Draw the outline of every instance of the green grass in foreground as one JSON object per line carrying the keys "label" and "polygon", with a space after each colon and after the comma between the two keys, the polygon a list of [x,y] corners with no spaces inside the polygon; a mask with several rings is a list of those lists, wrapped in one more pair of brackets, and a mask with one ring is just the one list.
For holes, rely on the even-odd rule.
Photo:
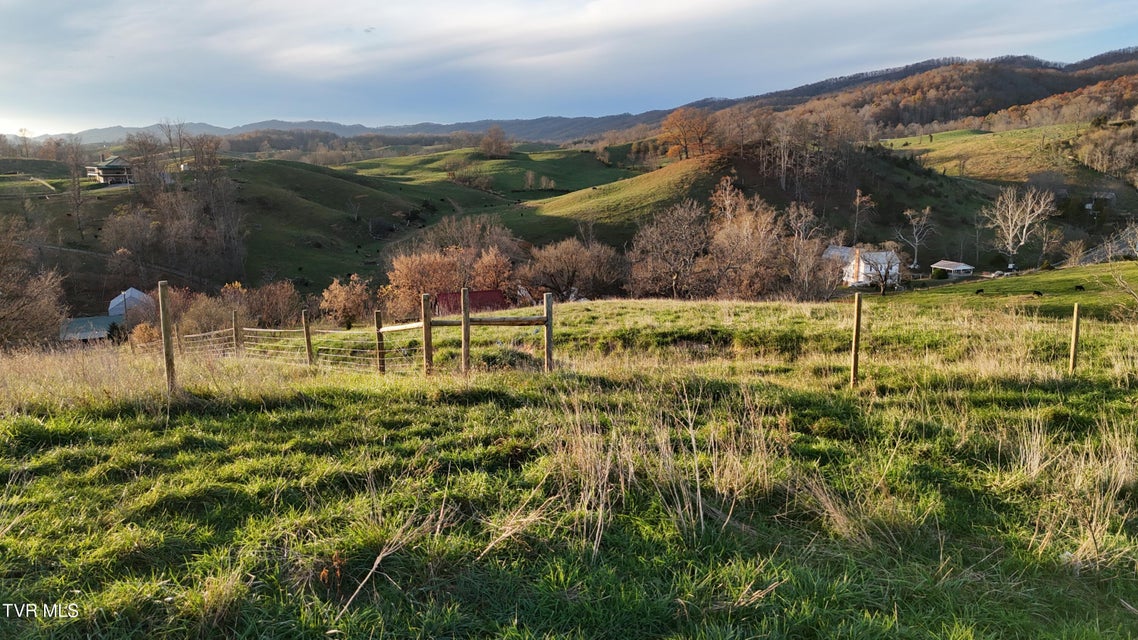
{"label": "green grass in foreground", "polygon": [[158,361],[109,350],[4,356],[0,381],[0,568],[0,602],[76,604],[76,618],[0,619],[4,637],[180,638],[190,636],[290,638],[364,637],[1025,638],[1129,638],[1138,630],[1138,493],[1138,338],[1132,325],[1088,320],[1082,369],[1065,376],[1065,322],[1018,311],[910,304],[904,297],[867,301],[861,385],[848,390],[849,306],[633,301],[580,303],[558,306],[558,372],[490,368],[506,352],[524,365],[538,344],[529,330],[476,330],[476,355],[484,370],[472,375],[396,376],[318,372],[240,360],[180,362],[184,393],[167,405]]}

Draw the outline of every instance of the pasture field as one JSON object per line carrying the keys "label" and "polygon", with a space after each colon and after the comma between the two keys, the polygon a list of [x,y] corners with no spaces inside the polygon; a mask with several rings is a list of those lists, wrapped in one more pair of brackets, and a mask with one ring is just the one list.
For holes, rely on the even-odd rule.
{"label": "pasture field", "polygon": [[1068,322],[1026,307],[972,306],[969,298],[925,290],[901,296],[865,297],[860,384],[848,388],[851,305],[594,300],[557,306],[557,371],[540,374],[540,336],[527,329],[476,329],[474,374],[453,374],[459,337],[436,336],[440,373],[432,376],[329,372],[241,359],[179,360],[182,391],[167,401],[159,357],[110,348],[0,356],[0,603],[55,605],[50,616],[0,618],[4,638],[362,637],[797,638],[1132,638],[1138,626],[1138,331],[1132,322],[1087,319],[1078,372],[1066,374]]}
{"label": "pasture field", "polygon": [[[363,175],[387,177],[414,184],[439,186],[449,183],[448,173],[467,174],[474,176],[487,176],[491,189],[511,199],[529,200],[548,197],[555,194],[589,188],[633,176],[634,172],[610,167],[599,161],[590,151],[538,148],[530,151],[515,150],[507,158],[487,158],[474,149],[462,149],[423,155],[376,159],[351,163],[344,168],[356,171]],[[526,172],[533,172],[535,183],[533,188],[526,188]],[[553,187],[543,189],[540,181],[543,176],[554,182]]]}
{"label": "pasture field", "polygon": [[1089,128],[1089,123],[1056,125],[995,132],[972,130],[960,130],[934,134],[931,141],[927,135],[885,141],[896,151],[920,156],[924,165],[947,175],[996,184],[1020,184],[1036,180],[1049,187],[1066,186],[1081,198],[1095,191],[1115,191],[1117,198],[1113,206],[1119,211],[1131,214],[1138,210],[1138,191],[1122,180],[1093,171],[1069,155],[1072,151],[1062,148],[1062,143],[1072,141]]}

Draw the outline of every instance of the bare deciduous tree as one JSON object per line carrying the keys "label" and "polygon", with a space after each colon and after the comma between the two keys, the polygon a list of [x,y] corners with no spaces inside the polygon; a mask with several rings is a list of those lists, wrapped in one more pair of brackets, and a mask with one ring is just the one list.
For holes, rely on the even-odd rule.
{"label": "bare deciduous tree", "polygon": [[851,245],[856,245],[859,240],[859,232],[861,223],[868,220],[876,210],[876,204],[869,194],[857,189],[855,192],[855,197],[852,203],[854,208],[852,220],[852,238]]}
{"label": "bare deciduous tree", "polygon": [[623,262],[615,249],[587,237],[584,241],[575,237],[544,246],[533,251],[533,261],[521,268],[519,278],[526,285],[550,292],[561,302],[582,297],[592,298],[617,293],[623,278]]}
{"label": "bare deciduous tree", "polygon": [[300,296],[292,282],[287,280],[283,280],[268,283],[247,292],[245,296],[245,303],[251,318],[259,327],[268,328],[274,328],[294,326],[297,321],[302,305]]}
{"label": "bare deciduous tree", "polygon": [[162,150],[162,145],[158,138],[149,132],[144,131],[127,135],[125,142],[125,146],[131,162],[132,179],[137,186],[138,193],[143,202],[152,204],[164,185],[164,163],[161,156]]}
{"label": "bare deciduous tree", "polygon": [[688,199],[656,214],[650,222],[641,227],[635,236],[629,254],[631,265],[630,287],[635,296],[666,295],[675,298],[691,298],[706,294],[706,275],[699,269],[701,257],[707,254],[710,238],[707,209]]}
{"label": "bare deciduous tree", "polygon": [[17,218],[0,217],[0,347],[47,342],[58,338],[61,325],[66,316],[62,286],[62,277],[55,271],[35,271],[31,264],[32,253],[28,246],[29,237],[22,221]]}
{"label": "bare deciduous tree", "polygon": [[181,162],[184,152],[186,136],[185,123],[181,121],[172,122],[168,119],[164,119],[158,126],[163,135],[166,139],[170,153],[176,158],[178,162]]}
{"label": "bare deciduous tree", "polygon": [[778,261],[779,251],[778,224],[775,210],[757,197],[748,201],[747,208],[730,220],[725,220],[715,226],[710,248],[710,257],[717,273],[716,282],[716,294],[720,297],[747,299],[756,299],[771,292],[778,284]]}
{"label": "bare deciduous tree", "polygon": [[440,250],[452,247],[460,247],[473,249],[476,256],[491,247],[496,247],[513,260],[520,260],[524,255],[519,239],[507,228],[490,215],[469,215],[465,216],[447,216],[434,225],[424,230],[412,251]]}
{"label": "bare deciduous tree", "polygon": [[85,239],[85,233],[83,225],[83,206],[85,202],[85,198],[82,187],[82,180],[86,174],[86,158],[81,139],[76,136],[73,136],[65,142],[64,151],[65,160],[69,171],[69,183],[68,200],[77,231],[81,240]]}
{"label": "bare deciduous tree", "polygon": [[482,138],[480,144],[480,149],[485,156],[493,158],[504,158],[509,156],[512,150],[512,146],[508,140],[504,131],[499,125],[494,125],[490,127]]}
{"label": "bare deciduous tree", "polygon": [[981,216],[986,227],[994,231],[996,249],[1008,259],[1008,269],[1015,269],[1015,259],[1018,252],[1039,230],[1046,219],[1055,214],[1054,196],[1051,192],[1032,187],[1025,189],[1007,187],[1001,191],[995,202],[981,211]]}
{"label": "bare deciduous tree", "polygon": [[884,296],[888,287],[898,285],[905,276],[904,267],[904,260],[898,242],[888,241],[877,246],[866,247],[861,250],[860,257],[862,264],[863,273],[872,285],[878,288],[880,295]]}
{"label": "bare deciduous tree", "polygon": [[1060,249],[1067,262],[1067,266],[1078,266],[1082,261],[1087,250],[1086,241],[1083,239],[1077,239],[1064,242]]}
{"label": "bare deciduous tree", "polygon": [[928,238],[936,233],[936,228],[931,219],[931,207],[926,207],[922,210],[906,209],[903,214],[908,222],[907,227],[900,227],[895,230],[896,237],[913,249],[912,262],[908,268],[915,269],[919,268],[919,248],[924,245]]}
{"label": "bare deciduous tree", "polygon": [[1133,300],[1135,306],[1118,310],[1120,315],[1131,318],[1138,314],[1138,268],[1134,260],[1138,257],[1138,224],[1132,223],[1111,238],[1104,244],[1110,269],[1110,275],[1115,287]]}
{"label": "bare deciduous tree", "polygon": [[793,202],[781,218],[783,240],[781,244],[782,254],[781,259],[782,269],[786,278],[785,293],[794,300],[816,300],[830,298],[841,282],[841,267],[823,256],[825,249],[832,239],[826,237],[825,228],[811,207],[803,203]]}

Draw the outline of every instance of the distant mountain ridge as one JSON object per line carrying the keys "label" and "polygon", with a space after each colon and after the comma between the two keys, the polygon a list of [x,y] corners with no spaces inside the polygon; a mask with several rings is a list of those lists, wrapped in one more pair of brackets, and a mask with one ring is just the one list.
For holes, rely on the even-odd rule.
{"label": "distant mountain ridge", "polygon": [[[716,110],[742,103],[779,110],[793,108],[823,97],[857,90],[863,97],[850,107],[860,108],[879,97],[866,88],[880,85],[908,90],[921,85],[918,79],[948,67],[970,70],[972,78],[960,73],[950,81],[955,84],[995,82],[1038,85],[1035,92],[1023,99],[1029,102],[1104,80],[1104,76],[1134,73],[1138,68],[1138,46],[1100,54],[1076,63],[1056,63],[1029,56],[1005,56],[983,60],[970,60],[952,57],[932,59],[903,66],[831,78],[790,89],[739,98],[708,98],[681,105]],[[268,120],[227,128],[196,122],[182,125],[188,134],[236,135],[261,130],[313,130],[327,132],[343,137],[371,134],[405,135],[414,134],[443,134],[461,131],[481,132],[498,125],[511,137],[526,140],[564,142],[597,136],[607,131],[627,129],[638,125],[657,126],[673,109],[660,109],[641,113],[575,117],[549,116],[531,119],[492,119],[446,124],[427,122],[408,125],[369,126],[322,121],[299,121]],[[145,131],[161,136],[159,124],[144,127],[117,126],[84,130],[77,133],[86,143],[111,143],[123,140],[129,134]],[[1019,103],[1008,99],[1009,104],[976,104],[995,110]],[[974,71],[978,68],[996,70],[983,79]],[[960,113],[951,112],[943,115],[959,118]],[[43,135],[36,140],[57,136]],[[914,84],[899,87],[897,83]],[[942,78],[935,81],[943,86]]]}

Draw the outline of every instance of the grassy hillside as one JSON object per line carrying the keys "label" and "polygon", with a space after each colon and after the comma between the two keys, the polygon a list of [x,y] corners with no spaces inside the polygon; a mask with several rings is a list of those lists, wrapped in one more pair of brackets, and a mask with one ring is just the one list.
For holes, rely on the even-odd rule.
{"label": "grassy hillside", "polygon": [[267,161],[239,163],[232,174],[238,182],[240,203],[246,211],[250,230],[247,240],[248,254],[245,273],[253,281],[284,277],[299,279],[304,289],[322,290],[333,277],[355,272],[369,274],[375,270],[382,245],[444,215],[455,213],[479,203],[499,202],[495,197],[456,185],[436,188],[365,176],[294,162]]}
{"label": "grassy hillside", "polygon": [[996,132],[964,130],[933,134],[931,142],[928,136],[894,139],[886,142],[895,150],[910,153],[920,158],[922,164],[945,174],[1000,185],[1034,182],[1050,188],[1067,188],[1073,196],[1084,199],[1097,191],[1114,191],[1118,198],[1114,206],[1120,212],[1129,213],[1138,212],[1138,191],[1121,180],[1093,171],[1072,157],[1063,145],[1087,128],[1087,124],[1071,124]]}
{"label": "grassy hillside", "polygon": [[1138,284],[1138,262],[1119,262],[1115,263],[1034,272],[1029,274],[993,279],[977,279],[911,292],[911,299],[923,305],[939,307],[949,302],[969,310],[981,310],[994,307],[1056,318],[1069,318],[1075,303],[1079,303],[1082,315],[1105,319],[1126,316],[1135,301],[1116,287],[1114,273],[1134,284]]}
{"label": "grassy hillside", "polygon": [[546,199],[531,202],[529,207],[512,209],[501,214],[502,221],[518,234],[535,243],[544,243],[575,234],[581,223],[592,223],[598,237],[618,247],[631,240],[639,223],[649,218],[652,213],[687,198],[705,201],[718,179],[718,174],[707,160],[698,158],[674,163],[656,171]]}
{"label": "grassy hillside", "polygon": [[444,372],[429,378],[310,371],[245,360],[179,360],[185,393],[165,403],[159,358],[108,350],[3,355],[0,383],[0,556],[0,600],[61,604],[66,616],[0,619],[4,637],[436,637],[723,638],[1134,637],[1138,550],[1138,422],[1133,396],[1138,360],[1133,326],[1088,320],[1083,367],[1076,376],[1065,376],[1066,322],[993,307],[973,309],[942,293],[937,303],[915,303],[918,295],[866,299],[861,385],[848,389],[849,303],[811,305],[626,301],[575,303],[557,307],[557,373],[504,369],[486,354],[533,351],[539,339],[527,330],[478,328],[474,353],[484,369],[465,378]]}
{"label": "grassy hillside", "polygon": [[[513,151],[508,158],[486,158],[476,150],[466,149],[416,156],[377,159],[348,164],[346,168],[364,175],[385,177],[400,180],[407,183],[441,188],[451,184],[451,173],[472,178],[486,177],[489,189],[511,199],[528,200],[546,198],[555,193],[562,193],[584,189],[632,176],[632,172],[610,167],[596,159],[592,152],[573,150],[539,148],[533,151]],[[535,180],[534,188],[526,188],[526,172],[532,172]],[[540,188],[543,176],[555,183],[551,188]]]}
{"label": "grassy hillside", "polygon": [[[504,223],[522,238],[537,245],[574,235],[581,223],[593,223],[598,236],[618,246],[631,238],[638,222],[654,211],[686,197],[706,198],[715,180],[704,161],[695,160],[674,164],[660,171],[639,175],[634,172],[609,166],[601,162],[590,152],[556,149],[512,153],[509,158],[486,159],[474,150],[468,149],[428,155],[371,160],[352,164],[347,167],[361,175],[379,176],[430,189],[455,188],[449,174],[457,174],[472,179],[485,178],[488,187],[503,198],[495,202],[474,203],[474,208],[465,208],[466,213],[489,213],[499,216]],[[526,188],[526,172],[532,172],[535,188]],[[542,188],[542,178],[552,181]]]}

